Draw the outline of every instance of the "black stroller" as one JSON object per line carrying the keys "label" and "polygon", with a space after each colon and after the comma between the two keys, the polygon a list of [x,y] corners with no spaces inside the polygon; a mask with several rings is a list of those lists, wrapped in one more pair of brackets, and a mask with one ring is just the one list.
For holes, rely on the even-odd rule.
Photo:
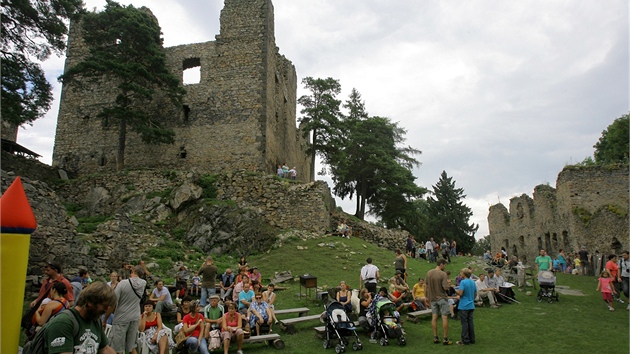
{"label": "black stroller", "polygon": [[378,301],[376,305],[376,319],[377,319],[375,327],[376,337],[380,339],[379,343],[383,346],[389,345],[389,339],[397,339],[398,345],[402,346],[406,345],[406,340],[400,322],[400,317],[396,309],[396,305],[389,300],[384,298]]}
{"label": "black stroller", "polygon": [[543,270],[539,272],[538,278],[538,282],[540,286],[540,289],[537,296],[537,301],[542,302],[543,298],[547,298],[548,302],[552,304],[554,297],[556,301],[559,301],[559,296],[555,290],[556,276],[552,271]]}
{"label": "black stroller", "polygon": [[363,346],[358,336],[354,323],[350,320],[345,312],[343,305],[337,301],[333,301],[326,306],[325,311],[322,315],[322,319],[325,324],[325,338],[323,342],[323,347],[326,349],[332,347],[333,340],[338,340],[338,343],[335,347],[335,353],[342,353],[346,351],[346,347],[349,343],[348,337],[353,336],[357,339],[352,345],[352,349],[356,351],[361,350]]}

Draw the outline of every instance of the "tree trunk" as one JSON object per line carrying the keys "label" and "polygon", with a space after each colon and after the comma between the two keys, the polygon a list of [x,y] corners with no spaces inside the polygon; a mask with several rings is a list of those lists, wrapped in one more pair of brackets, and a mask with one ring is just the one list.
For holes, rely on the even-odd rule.
{"label": "tree trunk", "polygon": [[310,182],[316,181],[315,180],[315,170],[316,150],[315,150],[317,135],[316,130],[313,130],[312,148],[311,165]]}
{"label": "tree trunk", "polygon": [[120,118],[119,132],[118,143],[117,155],[116,166],[118,172],[124,169],[124,157],[126,138],[126,118]]}

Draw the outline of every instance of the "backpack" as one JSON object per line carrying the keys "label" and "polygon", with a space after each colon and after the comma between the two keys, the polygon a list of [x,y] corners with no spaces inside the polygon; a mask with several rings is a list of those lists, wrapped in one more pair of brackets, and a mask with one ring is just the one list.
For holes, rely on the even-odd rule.
{"label": "backpack", "polygon": [[[49,321],[37,331],[34,337],[28,342],[24,346],[22,350],[22,354],[43,354],[48,353],[46,346],[45,333],[47,329],[51,322]],[[79,329],[79,325],[76,316],[73,311],[69,310],[65,311],[65,310],[58,313],[59,317],[64,315],[70,317],[73,324],[73,337],[77,336]]]}
{"label": "backpack", "polygon": [[[38,323],[33,323],[31,320],[31,323],[29,327],[25,329],[25,333],[27,336],[28,340],[31,340],[37,332],[37,327],[39,327]],[[46,321],[48,322],[53,318],[58,315],[62,312],[66,310],[68,302],[62,302],[59,300],[50,300],[52,301],[56,301],[62,304],[62,305],[61,309],[58,309],[57,312],[52,313],[48,320]]]}
{"label": "backpack", "polygon": [[209,349],[210,351],[221,348],[220,330],[216,329],[211,331],[210,332],[210,341],[208,350]]}
{"label": "backpack", "polygon": [[143,311],[143,307],[145,302],[147,301],[146,286],[145,287],[142,291],[142,296],[138,295],[138,294],[132,283],[130,279],[127,279],[135,295],[139,298],[140,301],[139,306],[140,304],[141,314]]}

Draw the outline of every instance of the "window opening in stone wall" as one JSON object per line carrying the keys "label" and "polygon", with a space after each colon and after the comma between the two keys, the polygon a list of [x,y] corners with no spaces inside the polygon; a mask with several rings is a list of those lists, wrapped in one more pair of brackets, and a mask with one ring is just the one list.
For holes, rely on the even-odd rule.
{"label": "window opening in stone wall", "polygon": [[183,120],[184,122],[188,122],[189,121],[190,111],[190,107],[187,105],[183,105],[182,108],[183,116]]}
{"label": "window opening in stone wall", "polygon": [[553,233],[552,236],[552,245],[554,250],[555,250],[559,249],[558,238],[556,233]]}
{"label": "window opening in stone wall", "polygon": [[537,239],[537,250],[539,250],[543,249],[543,246],[542,239],[543,238],[539,237]]}
{"label": "window opening in stone wall", "polygon": [[101,166],[101,167],[106,165],[107,161],[105,156],[103,155],[101,155],[98,160],[98,165]]}
{"label": "window opening in stone wall", "polygon": [[182,69],[183,71],[183,85],[199,84],[201,75],[201,67],[200,58],[188,58],[183,61]]}
{"label": "window opening in stone wall", "polygon": [[569,242],[568,233],[566,230],[562,232],[562,236],[564,248],[569,248]]}
{"label": "window opening in stone wall", "polygon": [[512,245],[512,255],[514,256],[518,256],[518,251],[516,245]]}
{"label": "window opening in stone wall", "polygon": [[616,237],[612,237],[611,248],[616,251],[615,252],[616,254],[620,254],[622,252],[623,246],[623,245]]}
{"label": "window opening in stone wall", "polygon": [[179,156],[180,158],[185,159],[187,156],[187,151],[185,147],[186,146],[180,146],[179,151]]}
{"label": "window opening in stone wall", "polygon": [[547,253],[551,253],[551,240],[550,233],[545,233],[545,250],[549,252]]}

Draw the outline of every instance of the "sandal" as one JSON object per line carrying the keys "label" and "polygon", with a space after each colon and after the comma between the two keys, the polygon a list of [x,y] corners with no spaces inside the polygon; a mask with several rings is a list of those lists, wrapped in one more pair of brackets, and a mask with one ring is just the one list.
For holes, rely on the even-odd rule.
{"label": "sandal", "polygon": [[433,342],[435,344],[440,344],[441,342],[439,338],[440,337],[434,337]]}

